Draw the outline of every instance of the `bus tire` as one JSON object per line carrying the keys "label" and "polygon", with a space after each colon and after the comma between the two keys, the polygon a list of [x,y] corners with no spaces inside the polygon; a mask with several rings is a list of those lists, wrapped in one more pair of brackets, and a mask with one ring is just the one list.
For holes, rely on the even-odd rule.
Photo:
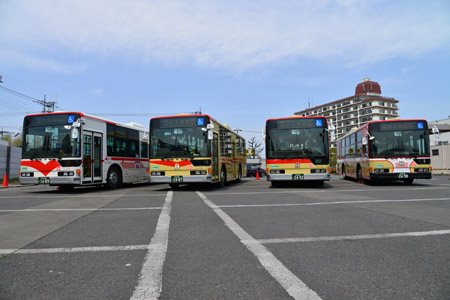
{"label": "bus tire", "polygon": [[60,192],[70,192],[74,190],[74,186],[72,185],[59,185],[58,187]]}
{"label": "bus tire", "polygon": [[107,180],[106,184],[107,188],[113,189],[117,188],[121,185],[122,181],[121,175],[117,167],[113,166],[108,171]]}
{"label": "bus tire", "polygon": [[225,166],[222,166],[220,174],[220,184],[219,182],[220,187],[224,187],[226,184],[227,180],[226,175],[226,171]]}
{"label": "bus tire", "polygon": [[237,181],[237,182],[241,182],[242,178],[242,168],[240,164],[239,166],[238,174]]}
{"label": "bus tire", "polygon": [[363,178],[362,177],[362,170],[359,164],[357,167],[357,179],[358,183],[362,183]]}
{"label": "bus tire", "polygon": [[169,183],[169,186],[174,190],[178,190],[179,188],[179,184],[177,183]]}
{"label": "bus tire", "polygon": [[346,175],[345,166],[343,163],[342,168],[342,173],[343,179],[347,179],[348,177]]}
{"label": "bus tire", "polygon": [[414,179],[415,178],[407,178],[409,179],[404,179],[403,182],[407,185],[411,185],[413,183]]}

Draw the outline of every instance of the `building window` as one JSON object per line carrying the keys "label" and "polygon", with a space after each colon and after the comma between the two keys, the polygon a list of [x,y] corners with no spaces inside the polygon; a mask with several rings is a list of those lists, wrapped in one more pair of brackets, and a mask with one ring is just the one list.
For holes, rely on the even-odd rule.
{"label": "building window", "polygon": [[432,155],[435,156],[439,156],[439,149],[433,149],[432,151]]}

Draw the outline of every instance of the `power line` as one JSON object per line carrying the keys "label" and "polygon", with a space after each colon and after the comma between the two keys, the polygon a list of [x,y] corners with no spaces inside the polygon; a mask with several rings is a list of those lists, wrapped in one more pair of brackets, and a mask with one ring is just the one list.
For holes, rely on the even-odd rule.
{"label": "power line", "polygon": [[43,106],[43,110],[42,111],[43,113],[54,112],[56,102],[52,101],[46,101],[46,95],[44,95],[44,99],[42,100],[29,96],[24,94],[2,86],[0,86],[0,90],[2,90],[8,93],[21,98],[34,102]]}

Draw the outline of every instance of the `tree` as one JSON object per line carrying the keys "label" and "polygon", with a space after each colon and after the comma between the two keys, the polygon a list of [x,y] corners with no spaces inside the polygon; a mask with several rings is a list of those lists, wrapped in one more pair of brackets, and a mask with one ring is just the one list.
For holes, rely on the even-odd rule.
{"label": "tree", "polygon": [[256,140],[256,137],[252,137],[247,143],[248,143],[248,149],[250,150],[250,154],[253,156],[257,155],[263,151],[262,143],[261,142]]}
{"label": "tree", "polygon": [[15,138],[14,138],[10,135],[6,135],[1,138],[5,141],[8,141],[8,144],[9,146],[20,147],[22,146],[22,138],[23,137],[19,136]]}

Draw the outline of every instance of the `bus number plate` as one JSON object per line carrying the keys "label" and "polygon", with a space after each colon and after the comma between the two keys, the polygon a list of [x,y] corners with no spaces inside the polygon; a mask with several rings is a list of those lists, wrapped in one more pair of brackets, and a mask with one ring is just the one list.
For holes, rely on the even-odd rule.
{"label": "bus number plate", "polygon": [[171,176],[171,182],[174,183],[179,183],[183,182],[183,176]]}
{"label": "bus number plate", "polygon": [[398,173],[398,178],[400,179],[404,179],[408,178],[408,174],[406,173]]}
{"label": "bus number plate", "polygon": [[49,184],[50,182],[50,181],[49,177],[39,177],[38,180],[38,184]]}
{"label": "bus number plate", "polygon": [[292,174],[292,180],[296,181],[297,180],[304,180],[304,174]]}

